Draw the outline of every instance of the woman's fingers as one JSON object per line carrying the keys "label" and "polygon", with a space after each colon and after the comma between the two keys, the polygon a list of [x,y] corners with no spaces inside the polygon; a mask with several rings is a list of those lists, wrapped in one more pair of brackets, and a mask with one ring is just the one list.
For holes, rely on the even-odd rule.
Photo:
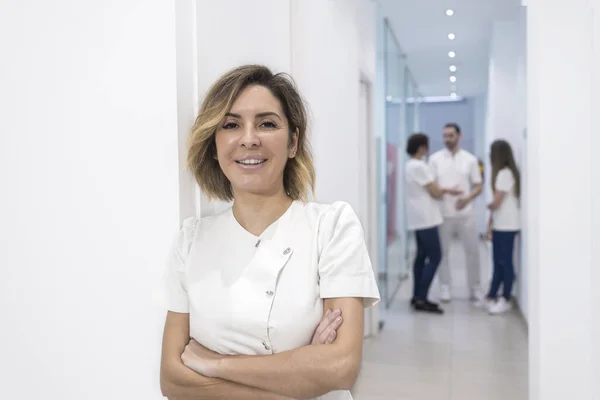
{"label": "woman's fingers", "polygon": [[312,344],[326,344],[330,336],[332,331],[336,331],[341,325],[342,321],[341,316],[341,310],[337,309],[335,310],[327,310],[316,331],[313,337]]}
{"label": "woman's fingers", "polygon": [[327,310],[325,314],[319,324],[313,336],[312,344],[317,344],[318,341],[322,334],[325,330],[329,323],[327,321],[331,313],[331,310]]}
{"label": "woman's fingers", "polygon": [[326,341],[326,344],[330,344],[334,342],[337,335],[337,332],[334,330],[332,330],[328,337]]}
{"label": "woman's fingers", "polygon": [[[320,343],[324,344],[333,342],[337,334],[337,329],[342,325],[343,320],[339,312],[337,313],[332,313],[328,320],[329,322],[325,329],[322,333],[320,339]],[[333,334],[333,339],[332,337]]]}

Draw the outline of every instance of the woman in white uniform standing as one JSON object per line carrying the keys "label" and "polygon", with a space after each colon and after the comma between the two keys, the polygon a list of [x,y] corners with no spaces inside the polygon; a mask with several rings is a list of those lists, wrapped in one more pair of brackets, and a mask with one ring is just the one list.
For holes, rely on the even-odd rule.
{"label": "woman in white uniform standing", "polygon": [[[315,398],[331,400],[353,399],[349,391],[355,381],[361,364],[365,309],[379,301],[379,294],[359,220],[350,206],[342,201],[328,205],[305,202],[309,190],[313,188],[315,176],[307,135],[307,119],[304,104],[291,79],[281,74],[274,74],[264,66],[241,66],[227,73],[215,83],[206,96],[190,138],[188,164],[203,192],[212,198],[233,201],[233,207],[216,216],[186,219],[170,257],[163,291],[165,306],[169,310],[165,327],[161,368],[161,387],[165,396],[180,399],[284,399]],[[319,339],[315,332],[325,310],[335,310],[344,317],[333,342]]]}
{"label": "woman in white uniform standing", "polygon": [[[514,247],[515,239],[520,230],[520,207],[519,203],[520,191],[520,174],[514,158],[510,144],[503,140],[497,140],[491,144],[491,152],[493,201],[488,207],[491,211],[488,227],[488,239],[492,239],[493,257],[493,277],[487,298],[488,302],[487,306],[491,314],[499,314],[509,311],[512,307],[511,298],[515,273],[514,268]],[[501,284],[503,291],[501,298],[496,298]]]}
{"label": "woman in white uniform standing", "polygon": [[438,303],[429,302],[428,295],[430,287],[442,258],[442,254],[439,233],[439,227],[443,221],[437,199],[441,198],[446,194],[460,194],[460,190],[443,189],[438,186],[428,164],[424,160],[429,150],[429,139],[425,134],[417,133],[409,137],[406,150],[409,157],[405,167],[407,218],[408,231],[414,231],[417,244],[417,252],[413,266],[413,275],[414,285],[411,303],[415,310],[442,314],[443,312]]}

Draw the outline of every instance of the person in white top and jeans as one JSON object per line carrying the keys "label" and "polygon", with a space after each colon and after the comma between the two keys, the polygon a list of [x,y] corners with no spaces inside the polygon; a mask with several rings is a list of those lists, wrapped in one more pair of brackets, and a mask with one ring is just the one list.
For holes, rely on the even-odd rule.
{"label": "person in white top and jeans", "polygon": [[442,224],[442,217],[436,200],[447,194],[459,194],[456,190],[440,188],[436,183],[430,168],[423,159],[427,155],[429,146],[428,137],[424,134],[418,133],[413,135],[408,139],[406,151],[410,157],[405,167],[407,218],[408,230],[415,232],[417,247],[417,254],[414,261],[413,270],[414,289],[411,303],[415,310],[442,314],[443,312],[439,305],[428,300],[428,292],[442,258],[438,227]]}
{"label": "person in white top and jeans", "polygon": [[477,232],[474,208],[472,202],[482,192],[482,178],[479,169],[478,161],[474,155],[460,148],[460,141],[462,137],[460,127],[456,124],[450,123],[445,126],[443,131],[445,148],[432,155],[430,159],[430,165],[439,186],[456,189],[463,194],[457,195],[447,195],[440,202],[443,222],[440,228],[440,235],[443,257],[440,267],[439,276],[441,287],[441,300],[447,302],[451,300],[451,275],[448,260],[449,248],[455,234],[463,242],[466,258],[467,277],[472,301],[481,302],[480,283],[480,274],[479,236]]}
{"label": "person in white top and jeans", "polygon": [[[496,140],[491,147],[491,152],[493,201],[488,207],[491,213],[488,225],[488,239],[492,239],[493,251],[493,277],[487,299],[490,314],[500,314],[512,309],[511,301],[512,289],[515,275],[513,257],[515,239],[520,230],[520,207],[519,203],[520,191],[520,174],[509,143],[503,140]],[[497,300],[497,294],[502,283],[503,295]]]}

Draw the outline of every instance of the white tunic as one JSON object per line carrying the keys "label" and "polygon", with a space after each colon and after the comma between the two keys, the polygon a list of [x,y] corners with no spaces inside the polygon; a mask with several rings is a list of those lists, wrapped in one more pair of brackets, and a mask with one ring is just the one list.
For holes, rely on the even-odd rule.
{"label": "white tunic", "polygon": [[516,181],[512,171],[508,167],[504,167],[497,175],[495,185],[495,190],[506,193],[498,209],[493,212],[492,226],[493,230],[500,231],[520,231],[520,204],[515,192]]}
{"label": "white tunic", "polygon": [[432,228],[441,225],[443,221],[438,203],[430,194],[425,186],[436,181],[430,168],[425,161],[412,158],[406,163],[405,172],[405,182],[407,229],[412,231]]}
{"label": "white tunic", "polygon": [[[314,332],[322,317],[324,298],[363,297],[365,308],[374,305],[379,299],[379,293],[359,220],[350,206],[343,202],[325,205],[295,201],[286,212],[259,237],[252,235],[239,224],[230,209],[216,216],[186,219],[169,259],[162,293],[162,301],[168,310],[190,314],[190,332],[192,337],[202,345],[221,354],[266,355],[290,350],[310,344]],[[338,391],[319,397],[328,400],[344,400],[353,399],[349,391]]]}
{"label": "white tunic", "polygon": [[459,196],[446,194],[440,202],[441,210],[443,218],[456,218],[473,216],[474,210],[474,203],[470,202],[461,210],[456,210],[456,203],[458,199],[468,194],[472,190],[472,186],[478,184],[482,184],[482,179],[477,158],[472,154],[467,151],[461,149],[453,155],[448,149],[443,149],[431,155],[429,162],[437,182],[440,187],[448,189],[452,189],[457,188],[462,190],[464,194]]}

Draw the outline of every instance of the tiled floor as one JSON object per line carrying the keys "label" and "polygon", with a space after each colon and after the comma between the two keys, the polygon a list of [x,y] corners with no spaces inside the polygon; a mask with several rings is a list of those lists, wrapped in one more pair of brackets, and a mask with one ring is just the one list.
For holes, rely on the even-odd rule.
{"label": "tiled floor", "polygon": [[[526,327],[516,311],[503,316],[490,316],[482,310],[472,307],[466,299],[465,276],[460,249],[454,247],[450,258],[453,271],[455,301],[445,307],[446,312],[444,316],[416,314],[410,310],[408,303],[411,281],[405,282],[390,310],[384,312],[385,325],[379,336],[366,341],[365,346],[362,372],[353,391],[355,400],[526,400],[528,396],[528,355]],[[482,260],[486,259],[487,251],[482,247]],[[484,266],[484,276],[487,283],[488,268]],[[434,286],[433,293],[438,290]]]}

